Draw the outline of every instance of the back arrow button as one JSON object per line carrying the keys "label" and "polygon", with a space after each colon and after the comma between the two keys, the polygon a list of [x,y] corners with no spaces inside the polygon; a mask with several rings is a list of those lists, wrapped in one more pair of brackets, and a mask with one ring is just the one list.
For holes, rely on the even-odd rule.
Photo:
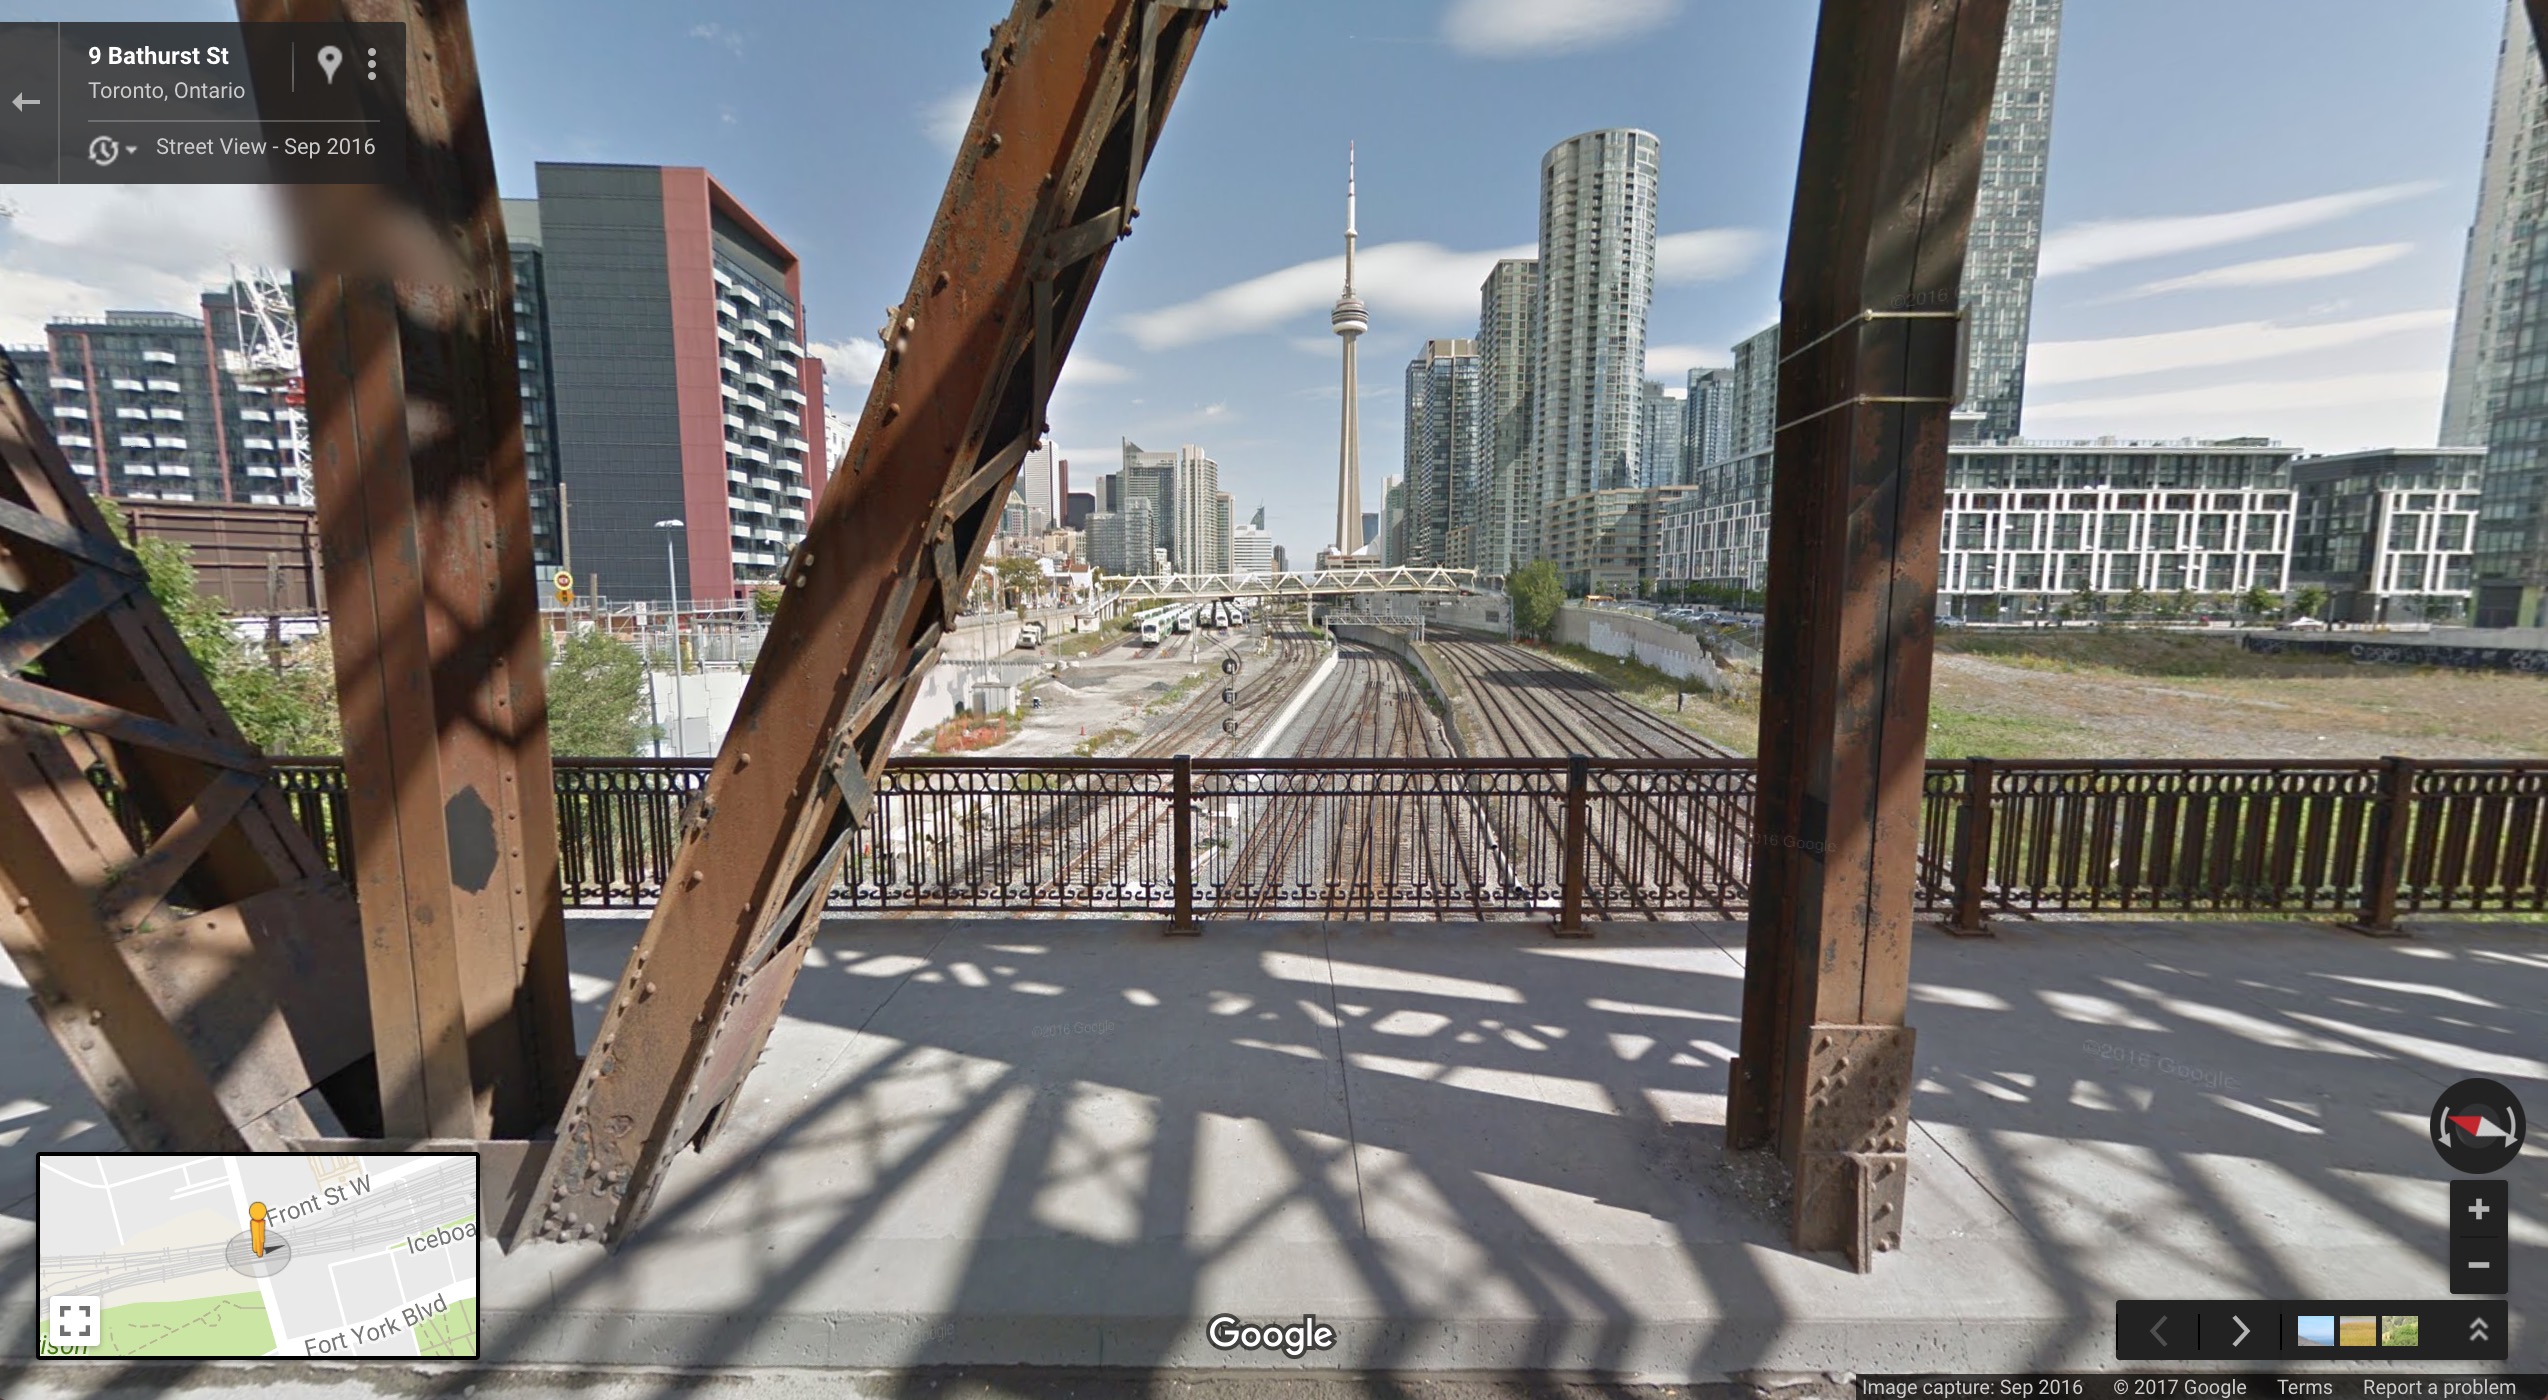
{"label": "back arrow button", "polygon": [[2167,1316],[2161,1315],[2151,1329],[2151,1334],[2162,1348],[2168,1346],[2162,1330],[2167,1320]]}
{"label": "back arrow button", "polygon": [[22,113],[27,106],[41,105],[42,100],[28,97],[21,92],[14,99],[11,105]]}

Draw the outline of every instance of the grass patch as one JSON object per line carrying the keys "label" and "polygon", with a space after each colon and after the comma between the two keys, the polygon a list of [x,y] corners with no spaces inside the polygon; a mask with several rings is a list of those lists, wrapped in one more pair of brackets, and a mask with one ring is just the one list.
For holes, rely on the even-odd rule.
{"label": "grass patch", "polygon": [[1109,748],[1130,742],[1138,738],[1138,731],[1118,725],[1081,740],[1074,746],[1074,753],[1080,757],[1094,757]]}
{"label": "grass patch", "polygon": [[1613,657],[1576,644],[1519,643],[1552,656],[1575,669],[1588,673],[1643,709],[1743,755],[1752,753],[1757,743],[1758,711],[1757,683],[1752,677],[1720,666],[1720,672],[1734,688],[1726,692],[1713,691],[1632,659]]}
{"label": "grass patch", "polygon": [[1074,659],[1083,658],[1121,638],[1121,629],[1101,629],[1094,631],[1069,634],[1057,640],[1049,641],[1043,651],[1050,657],[1056,659]]}
{"label": "grass patch", "polygon": [[1933,704],[1926,751],[1933,757],[1959,759],[1967,757],[2014,758],[2073,758],[2090,751],[2096,734],[2084,725],[2032,716],[1980,713]]}
{"label": "grass patch", "polygon": [[1196,672],[1170,686],[1146,707],[1145,713],[1156,713],[1175,706],[1189,698],[1204,682],[1208,673]]}
{"label": "grass patch", "polygon": [[2183,678],[2304,678],[2360,675],[2364,668],[2346,658],[2295,654],[2270,655],[2247,651],[2236,635],[2123,629],[1989,631],[1951,627],[1935,633],[1938,651],[1984,656],[2013,665],[2063,671],[2103,669],[2150,677]]}

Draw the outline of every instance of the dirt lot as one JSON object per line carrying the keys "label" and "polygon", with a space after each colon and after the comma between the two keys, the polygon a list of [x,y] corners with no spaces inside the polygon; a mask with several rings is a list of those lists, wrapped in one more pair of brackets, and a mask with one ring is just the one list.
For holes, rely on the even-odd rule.
{"label": "dirt lot", "polygon": [[[2250,655],[2225,636],[2073,633],[2035,636],[2011,633],[1944,635],[1938,656],[1929,751],[1938,756],[2122,758],[2426,757],[2503,758],[2548,756],[2548,678]],[[1710,719],[1693,725],[1749,752],[1755,720],[1748,704],[1712,702]]]}

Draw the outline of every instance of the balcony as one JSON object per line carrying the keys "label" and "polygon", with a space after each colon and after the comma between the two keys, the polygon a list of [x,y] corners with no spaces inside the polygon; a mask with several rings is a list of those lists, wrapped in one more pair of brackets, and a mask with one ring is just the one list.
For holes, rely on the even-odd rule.
{"label": "balcony", "polygon": [[181,462],[164,462],[157,465],[158,474],[162,477],[190,478],[192,474],[192,466]]}
{"label": "balcony", "polygon": [[737,355],[748,357],[757,361],[766,358],[765,352],[758,346],[749,340],[737,340],[734,346]]}
{"label": "balcony", "polygon": [[798,414],[789,409],[783,408],[775,408],[771,416],[774,420],[780,424],[790,427],[796,427],[801,426],[802,420]]}
{"label": "balcony", "polygon": [[712,276],[717,286],[730,289],[736,285],[735,280],[722,269],[712,267]]}
{"label": "balcony", "polygon": [[783,440],[785,446],[791,450],[800,454],[810,452],[810,441],[798,436],[789,436]]}
{"label": "balcony", "polygon": [[[70,462],[71,467],[75,474],[86,477],[94,477],[96,474],[94,466],[89,462],[84,460]],[[79,445],[84,446],[92,445],[83,440]],[[62,439],[67,443],[69,439]]]}
{"label": "balcony", "polygon": [[121,465],[118,469],[129,477],[155,477],[157,472],[154,466],[142,463],[127,463]]}
{"label": "balcony", "polygon": [[174,352],[162,350],[146,350],[141,357],[145,363],[173,365],[178,363],[178,357]]}
{"label": "balcony", "polygon": [[110,380],[110,387],[117,392],[137,394],[146,392],[146,384],[140,380],[125,378],[115,378]]}
{"label": "balcony", "polygon": [[731,330],[723,326],[719,326],[716,331],[716,335],[719,340],[729,346],[738,345],[739,337]]}
{"label": "balcony", "polygon": [[163,379],[152,379],[145,382],[148,392],[172,394],[183,392],[183,387],[178,381]]}
{"label": "balcony", "polygon": [[763,305],[762,299],[750,286],[737,282],[732,285],[732,294],[737,301],[747,304],[757,309]]}
{"label": "balcony", "polygon": [[758,413],[765,414],[771,412],[771,405],[766,399],[748,393],[737,396],[737,400],[742,404]]}
{"label": "balcony", "polygon": [[775,442],[779,436],[773,424],[756,421],[744,429],[745,436]]}
{"label": "balcony", "polygon": [[716,309],[720,315],[733,319],[740,320],[744,314],[742,308],[734,302],[720,299],[716,303]]}
{"label": "balcony", "polygon": [[247,437],[242,439],[243,446],[253,450],[277,451],[275,440],[262,437]]}
{"label": "balcony", "polygon": [[155,408],[148,411],[148,417],[155,421],[185,422],[186,415],[182,410],[169,408]]}
{"label": "balcony", "polygon": [[272,422],[272,415],[268,410],[257,408],[244,408],[239,411],[240,420],[247,422],[268,423]]}
{"label": "balcony", "polygon": [[767,319],[774,324],[791,329],[797,324],[794,318],[784,307],[771,306],[766,311]]}
{"label": "balcony", "polygon": [[788,388],[778,391],[779,397],[800,407],[807,405],[808,401],[804,394],[799,390],[794,388]]}
{"label": "balcony", "polygon": [[155,438],[155,446],[162,450],[184,451],[189,449],[189,442],[185,437],[161,435]]}
{"label": "balcony", "polygon": [[86,449],[93,449],[95,445],[93,438],[85,434],[62,433],[57,435],[57,443],[64,447],[76,447]]}
{"label": "balcony", "polygon": [[747,373],[745,367],[738,361],[730,357],[721,356],[719,362],[721,372],[725,374],[740,377]]}
{"label": "balcony", "polygon": [[745,384],[774,394],[778,387],[768,373],[757,371],[745,373],[744,380]]}
{"label": "balcony", "polygon": [[52,376],[48,383],[53,390],[65,392],[85,392],[87,388],[86,381],[78,377]]}
{"label": "balcony", "polygon": [[155,446],[154,437],[146,434],[122,434],[117,439],[118,446],[128,449],[150,450]]}
{"label": "balcony", "polygon": [[774,494],[782,493],[785,485],[780,479],[756,475],[751,478],[750,485],[757,490]]}
{"label": "balcony", "polygon": [[252,478],[276,478],[279,474],[277,469],[271,465],[251,464],[244,468],[245,475]]}
{"label": "balcony", "polygon": [[806,519],[806,513],[800,508],[793,506],[786,506],[776,510],[776,515],[779,520],[802,524]]}
{"label": "balcony", "polygon": [[[86,421],[90,418],[89,410],[76,406],[64,405],[54,408],[53,416],[58,419]],[[119,417],[125,411],[119,410]],[[130,412],[139,413],[138,409]]]}
{"label": "balcony", "polygon": [[729,467],[725,474],[726,478],[731,485],[743,486],[749,484],[749,477],[747,473]]}

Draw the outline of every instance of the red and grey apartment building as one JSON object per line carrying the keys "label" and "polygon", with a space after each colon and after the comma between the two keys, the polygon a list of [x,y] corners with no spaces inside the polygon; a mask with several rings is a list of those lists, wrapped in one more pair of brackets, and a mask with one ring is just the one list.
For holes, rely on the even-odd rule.
{"label": "red and grey apartment building", "polygon": [[550,568],[571,565],[580,592],[592,581],[612,600],[662,600],[667,595],[665,519],[685,522],[674,541],[682,601],[711,604],[733,600],[780,576],[827,475],[821,363],[808,349],[796,255],[705,170],[700,168],[546,163],[537,166],[538,199],[506,201],[507,226],[514,246],[526,424],[540,562]]}

